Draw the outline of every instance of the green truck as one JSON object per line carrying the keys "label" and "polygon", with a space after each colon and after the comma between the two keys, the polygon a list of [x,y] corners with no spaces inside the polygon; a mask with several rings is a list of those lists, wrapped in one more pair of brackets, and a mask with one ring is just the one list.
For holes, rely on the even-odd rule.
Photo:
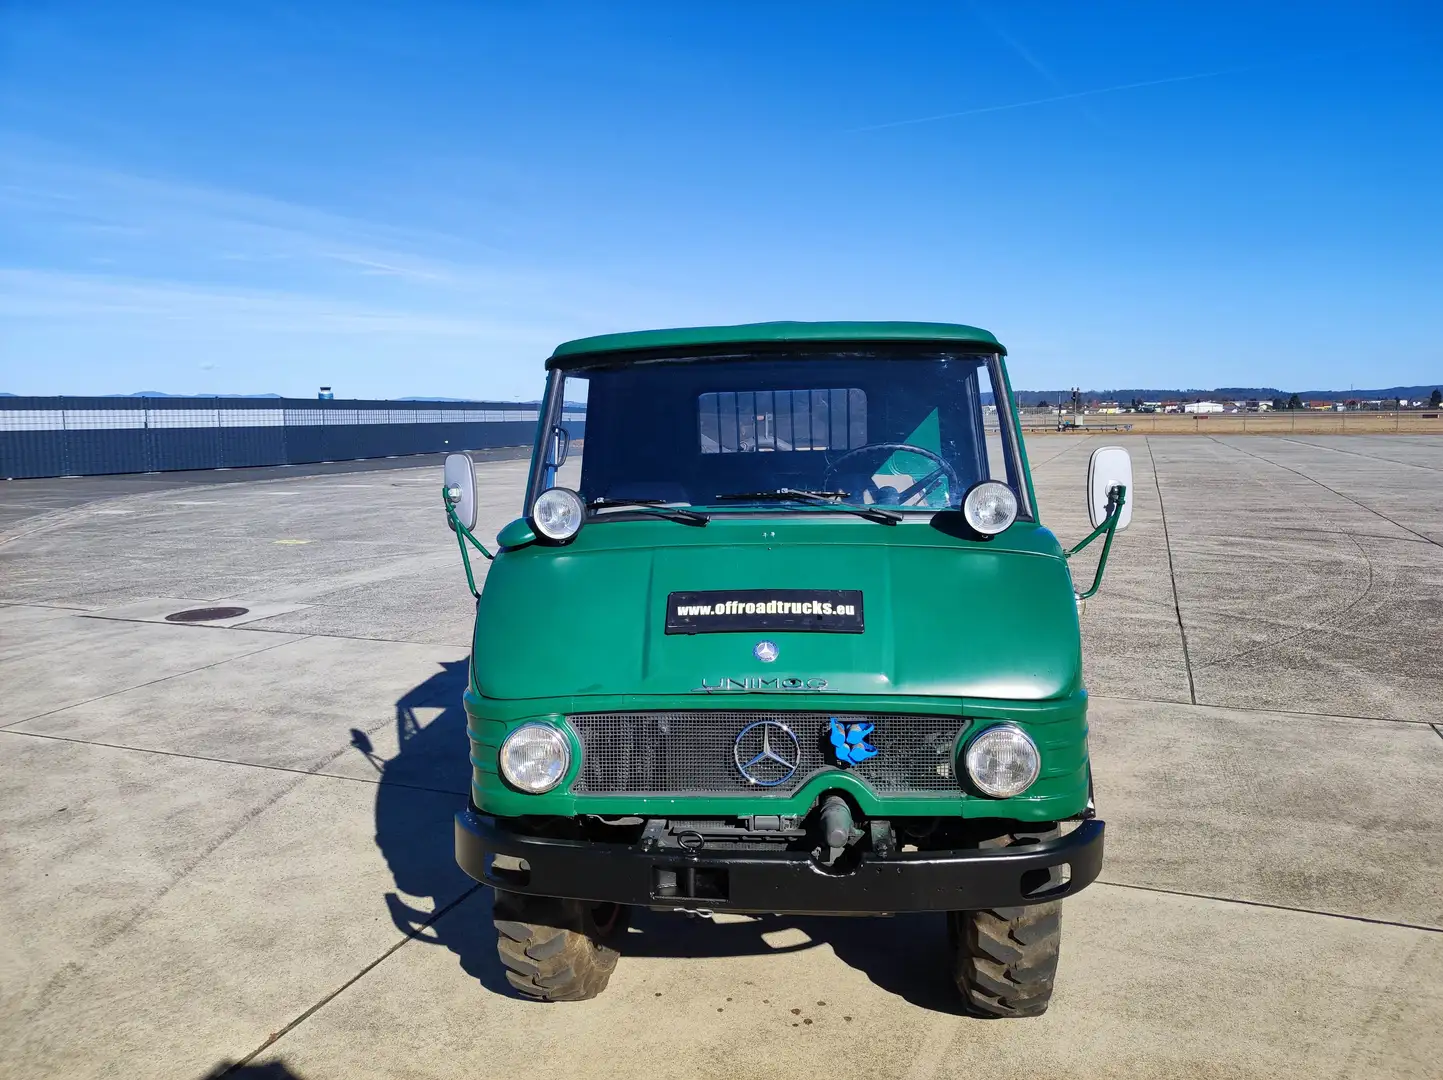
{"label": "green truck", "polygon": [[[462,870],[493,888],[499,958],[518,993],[542,1001],[590,999],[608,984],[633,910],[854,915],[936,912],[945,915],[949,963],[966,1008],[982,1016],[1040,1015],[1051,997],[1061,934],[1060,901],[1095,880],[1102,864],[1104,825],[1094,812],[1079,628],[1081,603],[1096,590],[1113,537],[1130,519],[1131,461],[1115,446],[1093,453],[1086,492],[1093,532],[1070,551],[1041,522],[1001,344],[986,330],[948,323],[769,323],[626,333],[566,342],[551,355],[522,516],[499,530],[495,555],[476,539],[477,487],[469,456],[448,459],[442,500],[478,601],[465,707],[473,771],[470,806],[455,818],[455,853]],[[1075,582],[1068,558],[1099,537],[1105,540],[1091,582]],[[493,560],[478,591],[467,549]]]}

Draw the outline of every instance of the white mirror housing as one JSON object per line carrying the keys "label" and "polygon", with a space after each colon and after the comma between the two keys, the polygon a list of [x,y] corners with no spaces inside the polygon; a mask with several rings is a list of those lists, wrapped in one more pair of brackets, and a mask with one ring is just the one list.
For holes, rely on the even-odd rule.
{"label": "white mirror housing", "polygon": [[448,454],[444,462],[443,483],[457,519],[467,530],[475,529],[477,514],[476,484],[473,461],[465,452]]}
{"label": "white mirror housing", "polygon": [[1127,451],[1117,445],[1098,448],[1091,456],[1088,470],[1087,491],[1089,519],[1093,528],[1100,526],[1107,518],[1111,490],[1118,486],[1125,486],[1127,492],[1124,504],[1116,526],[1118,530],[1125,529],[1130,522],[1135,499],[1131,461]]}

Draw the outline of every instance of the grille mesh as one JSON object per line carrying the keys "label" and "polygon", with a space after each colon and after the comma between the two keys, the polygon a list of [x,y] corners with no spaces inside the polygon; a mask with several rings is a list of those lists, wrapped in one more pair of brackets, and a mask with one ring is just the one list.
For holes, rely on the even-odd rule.
{"label": "grille mesh", "polygon": [[[825,734],[833,717],[844,723],[869,722],[876,726],[868,740],[879,750],[878,756],[849,769],[879,793],[959,791],[954,771],[955,741],[967,722],[960,718],[919,715],[847,714],[709,710],[689,712],[601,713],[568,716],[583,746],[582,768],[571,790],[580,794],[625,793],[788,795],[816,773],[836,767]],[[799,760],[795,774],[771,787],[752,784],[740,773],[733,751],[744,728],[763,720],[783,724],[796,736]],[[776,748],[792,754],[789,741],[782,736]],[[756,748],[749,745],[742,760],[747,760]]]}

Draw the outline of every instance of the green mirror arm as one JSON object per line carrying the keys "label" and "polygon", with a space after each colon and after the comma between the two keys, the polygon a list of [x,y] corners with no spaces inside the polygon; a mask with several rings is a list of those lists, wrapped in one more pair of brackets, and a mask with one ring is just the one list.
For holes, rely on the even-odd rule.
{"label": "green mirror arm", "polygon": [[1110,511],[1104,521],[1085,538],[1063,554],[1067,560],[1085,548],[1100,536],[1106,535],[1091,587],[1084,592],[1078,594],[1078,599],[1085,600],[1093,596],[1099,589],[1106,567],[1116,528],[1126,501],[1127,490],[1125,486],[1119,485],[1112,489],[1112,495]]}
{"label": "green mirror arm", "polygon": [[469,589],[474,598],[479,599],[480,594],[475,585],[473,572],[465,543],[458,530],[457,537],[464,569]]}
{"label": "green mirror arm", "polygon": [[444,486],[443,487],[443,503],[445,507],[448,521],[456,535],[469,588],[473,596],[479,599],[479,593],[475,585],[473,572],[467,547],[467,541],[488,560],[494,559],[494,555],[478,541],[472,532],[460,521]]}

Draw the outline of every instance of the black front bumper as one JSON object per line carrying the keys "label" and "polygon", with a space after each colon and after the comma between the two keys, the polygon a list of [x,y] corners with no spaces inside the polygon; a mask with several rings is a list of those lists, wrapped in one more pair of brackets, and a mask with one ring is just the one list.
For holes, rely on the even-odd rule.
{"label": "black front bumper", "polygon": [[[519,834],[498,826],[495,820],[469,809],[456,815],[455,842],[458,866],[476,880],[510,892],[653,907],[696,908],[716,911],[855,914],[986,909],[1034,904],[1071,895],[1097,879],[1103,861],[1104,822],[1092,818],[1061,838],[1020,847],[898,853],[886,858],[866,853],[850,871],[838,873],[822,868],[806,852],[744,851],[686,854],[634,845],[544,838]],[[1065,864],[1070,872],[1065,883],[1039,893],[1051,869]],[[492,867],[495,854],[525,860],[524,871]]]}

